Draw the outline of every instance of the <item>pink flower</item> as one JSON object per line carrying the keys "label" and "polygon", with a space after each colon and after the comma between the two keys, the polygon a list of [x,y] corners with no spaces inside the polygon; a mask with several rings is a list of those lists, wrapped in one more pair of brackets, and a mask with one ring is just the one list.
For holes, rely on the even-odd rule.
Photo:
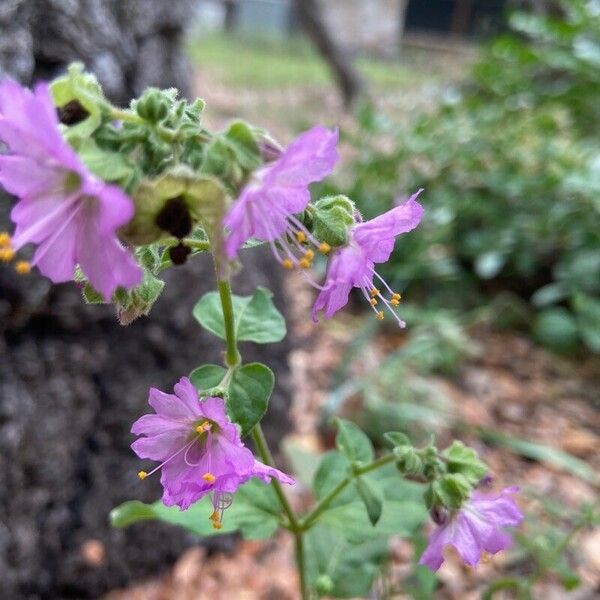
{"label": "pink flower", "polygon": [[211,519],[216,529],[220,527],[223,510],[231,504],[232,496],[241,484],[256,476],[268,484],[273,477],[286,484],[293,484],[294,480],[278,470],[258,462],[252,453],[241,441],[239,430],[227,417],[224,402],[221,398],[209,397],[200,402],[197,391],[188,378],[183,377],[174,388],[175,395],[167,394],[153,388],[149,392],[149,403],[156,413],[144,415],[133,424],[131,432],[141,437],[132,444],[132,449],[141,458],[147,458],[161,463],[149,473],[139,471],[141,480],[162,468],[161,483],[163,487],[163,501],[166,506],[177,505],[184,510],[207,494],[211,496],[214,509]]}
{"label": "pink flower", "polygon": [[477,566],[483,552],[494,554],[511,546],[512,538],[502,528],[509,526],[517,526],[524,518],[511,496],[519,491],[517,487],[510,487],[504,489],[498,496],[490,497],[475,491],[464,505],[436,529],[430,538],[428,545],[419,562],[435,571],[439,569],[444,560],[443,550],[446,545],[453,545],[466,565]]}
{"label": "pink flower", "polygon": [[302,242],[309,242],[322,251],[329,252],[329,246],[318,242],[294,215],[303,211],[310,201],[309,185],[326,177],[333,169],[338,159],[336,148],[338,137],[338,130],[329,130],[321,126],[316,126],[301,135],[285,149],[274,162],[258,171],[226,215],[223,222],[229,230],[225,243],[225,252],[231,258],[236,257],[239,249],[246,241],[253,237],[269,243],[276,260],[286,268],[309,267],[315,252],[304,247]]}
{"label": "pink flower", "polygon": [[109,300],[118,285],[129,289],[141,283],[142,273],[131,254],[124,249],[115,232],[132,218],[134,210],[133,203],[118,187],[106,184],[91,174],[61,135],[55,109],[47,85],[39,84],[33,92],[12,81],[5,80],[0,85],[0,140],[8,147],[9,155],[0,155],[0,183],[8,192],[20,198],[10,214],[17,227],[10,244],[16,251],[29,242],[39,245],[32,261],[43,274],[56,283],[72,280],[77,263],[95,289]]}
{"label": "pink flower", "polygon": [[[396,236],[413,230],[420,222],[424,208],[416,201],[421,189],[404,203],[369,221],[357,223],[350,229],[348,244],[334,251],[329,258],[326,279],[312,309],[313,320],[317,321],[318,312],[324,309],[326,318],[330,318],[347,303],[350,291],[354,287],[360,288],[379,319],[383,319],[385,313],[377,307],[380,301],[391,311],[401,327],[406,325],[395,313],[394,308],[400,302],[400,294],[393,291],[390,287],[374,270],[374,264],[387,261],[393,249]],[[378,278],[389,293],[391,297],[387,300],[373,282],[373,276]]]}

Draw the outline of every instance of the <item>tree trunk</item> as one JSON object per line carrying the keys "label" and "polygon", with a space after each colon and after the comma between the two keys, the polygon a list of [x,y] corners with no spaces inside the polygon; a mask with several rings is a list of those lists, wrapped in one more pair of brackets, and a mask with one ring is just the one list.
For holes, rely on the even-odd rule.
{"label": "tree trunk", "polygon": [[296,0],[295,6],[302,26],[330,68],[338,85],[345,106],[350,107],[354,104],[364,89],[364,83],[361,77],[348,58],[338,45],[325,23],[319,6],[316,0]]}
{"label": "tree trunk", "polygon": [[[35,272],[26,277],[18,276],[9,265],[0,265],[0,527],[0,596],[16,600],[42,598],[97,598],[111,588],[128,585],[133,579],[156,576],[170,565],[185,548],[199,541],[178,528],[147,522],[124,531],[111,529],[107,514],[116,505],[128,499],[151,501],[161,497],[158,476],[141,483],[134,474],[143,467],[129,447],[134,438],[129,432],[132,422],[146,411],[149,386],[169,391],[177,380],[204,362],[219,362],[222,343],[196,325],[190,313],[197,298],[210,289],[214,274],[208,255],[166,272],[167,287],[151,313],[125,329],[117,324],[112,306],[85,306],[74,283],[54,287]],[[184,23],[189,21],[190,9],[188,0],[0,0],[0,76],[8,75],[25,83],[58,74],[70,60],[81,60],[98,75],[111,99],[124,103],[148,85],[175,86],[188,93],[188,68],[180,47]],[[244,348],[245,359],[268,363],[278,376],[265,427],[272,441],[285,433],[290,394],[286,382],[289,341],[275,345]],[[281,273],[273,269],[270,255],[257,251],[234,283],[235,292],[248,294],[257,283],[274,289],[278,306],[284,308]],[[8,219],[11,201],[0,192],[0,231],[13,228]],[[231,536],[201,542],[224,548],[232,545]]]}

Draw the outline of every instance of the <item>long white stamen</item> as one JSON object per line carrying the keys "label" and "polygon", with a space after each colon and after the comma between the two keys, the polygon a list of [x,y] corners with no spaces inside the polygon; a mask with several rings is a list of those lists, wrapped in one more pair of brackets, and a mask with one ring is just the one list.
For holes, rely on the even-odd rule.
{"label": "long white stamen", "polygon": [[143,472],[144,474],[143,479],[151,475],[156,472],[169,462],[174,458],[183,452],[188,450],[198,438],[194,438],[189,442],[164,461],[149,472],[147,473]]}

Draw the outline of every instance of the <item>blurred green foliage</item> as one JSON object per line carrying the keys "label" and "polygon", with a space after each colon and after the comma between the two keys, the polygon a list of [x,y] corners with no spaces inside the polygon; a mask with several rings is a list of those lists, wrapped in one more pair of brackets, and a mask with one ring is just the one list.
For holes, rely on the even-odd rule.
{"label": "blurred green foliage", "polygon": [[506,288],[532,303],[537,312],[530,325],[537,340],[558,350],[569,351],[581,342],[600,353],[600,146],[596,143],[600,127],[600,11],[597,3],[580,0],[563,0],[561,18],[515,13],[510,20],[514,33],[498,38],[484,53],[468,85],[447,92],[438,110],[417,116],[410,124],[394,124],[366,104],[359,112],[359,131],[347,134],[356,149],[349,189],[342,190],[355,200],[367,219],[389,208],[393,196],[405,196],[422,186],[426,217],[421,227],[398,242],[398,250],[384,275],[400,288],[405,280],[419,280],[423,295],[434,304],[460,308],[476,306]]}

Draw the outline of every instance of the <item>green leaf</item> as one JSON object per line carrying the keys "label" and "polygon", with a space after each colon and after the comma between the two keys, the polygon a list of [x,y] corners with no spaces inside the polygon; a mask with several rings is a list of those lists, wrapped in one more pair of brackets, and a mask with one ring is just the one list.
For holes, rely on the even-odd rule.
{"label": "green leaf", "polygon": [[90,283],[86,281],[83,287],[82,292],[83,297],[84,301],[88,304],[103,304],[107,303],[103,295],[98,292],[92,287]]}
{"label": "green leaf", "polygon": [[190,375],[190,379],[193,385],[200,391],[205,391],[217,387],[221,382],[226,373],[226,369],[219,365],[208,364],[195,368]]}
{"label": "green leaf", "polygon": [[[348,475],[348,470],[349,464],[345,457],[340,453],[336,451],[330,451],[323,455],[314,477],[313,484],[313,489],[316,499],[319,500],[326,496],[330,491]],[[334,502],[336,504],[353,499],[354,495],[350,488],[348,488],[338,496]]]}
{"label": "green leaf", "polygon": [[363,502],[359,498],[355,501],[330,508],[321,515],[319,522],[342,533],[347,540],[353,543],[360,543],[364,541],[392,535],[409,536],[417,530],[428,518],[428,514],[423,502],[387,500],[383,502],[381,515],[376,525],[373,526],[365,510]]}
{"label": "green leaf", "polygon": [[449,473],[460,473],[473,485],[477,484],[486,474],[488,470],[487,466],[480,460],[476,452],[459,441],[454,441],[452,445],[444,450],[442,454],[446,459]]}
{"label": "green leaf", "polygon": [[217,535],[234,531],[238,528],[233,506],[227,510],[226,516],[223,520],[223,527],[219,530],[214,529],[209,518],[213,511],[212,504],[209,497],[205,497],[185,511],[181,511],[178,507],[167,507],[160,500],[149,505],[138,501],[125,502],[111,511],[110,516],[111,524],[115,527],[125,527],[142,520],[157,520],[182,527],[196,535],[203,536]]}
{"label": "green leaf", "polygon": [[596,353],[600,353],[600,300],[581,293],[576,295],[573,301],[573,305],[576,312],[577,323],[579,330],[579,334],[589,349]]}
{"label": "green leaf", "polygon": [[506,261],[506,256],[500,252],[490,251],[492,252],[487,252],[476,258],[474,268],[477,275],[483,279],[491,279],[500,273]]}
{"label": "green leaf", "polygon": [[338,432],[336,438],[336,446],[341,453],[350,461],[368,462],[374,459],[374,452],[372,443],[366,434],[355,424],[344,419],[336,418],[335,422],[338,428]]}
{"label": "green leaf", "polygon": [[557,307],[544,310],[538,315],[534,324],[533,331],[535,337],[541,344],[545,345],[554,350],[564,352],[571,350],[577,345],[578,337],[578,328],[573,316],[565,307]]}
{"label": "green leaf", "polygon": [[384,434],[384,439],[394,447],[401,446],[408,446],[412,445],[407,435],[403,433],[399,432],[388,432]]}
{"label": "green leaf", "polygon": [[388,555],[387,538],[382,538],[371,540],[358,544],[349,543],[340,532],[319,524],[306,534],[306,557],[307,577],[310,587],[330,597],[340,598],[365,597],[370,593],[375,578]]}
{"label": "green leaf", "polygon": [[134,171],[134,167],[123,154],[102,149],[91,139],[86,139],[78,149],[78,154],[90,171],[104,181],[124,183],[130,179]]}
{"label": "green leaf", "polygon": [[[233,303],[236,337],[238,341],[252,341],[258,343],[271,343],[281,341],[286,334],[286,327],[284,319],[272,302],[272,292],[259,286],[252,296],[243,296],[233,295]],[[195,318],[203,327],[221,339],[225,339],[225,328],[219,294],[215,292],[209,292],[203,296],[195,306],[193,312]]]}
{"label": "green leaf", "polygon": [[231,379],[227,401],[227,407],[230,418],[241,426],[242,435],[247,435],[260,420],[267,410],[268,402],[273,390],[275,378],[273,372],[266,366],[260,363],[251,363],[236,369]]}
{"label": "green leaf", "polygon": [[143,315],[148,315],[152,307],[164,289],[165,283],[150,272],[144,268],[144,274],[142,283],[131,290],[118,289],[113,298],[117,309],[117,317],[121,325],[128,325],[136,319]]}
{"label": "green leaf", "polygon": [[365,506],[369,519],[372,525],[375,526],[381,517],[383,504],[380,496],[373,486],[364,479],[358,476],[354,481],[355,486],[358,493]]}
{"label": "green leaf", "polygon": [[156,520],[179,526],[196,535],[204,537],[228,533],[238,530],[248,539],[262,539],[270,537],[277,529],[279,524],[277,499],[271,487],[257,480],[253,479],[240,488],[234,497],[233,503],[224,513],[221,530],[215,530],[209,518],[213,511],[211,499],[206,496],[183,512],[177,507],[166,507],[160,500],[149,505],[138,501],[125,502],[111,511],[110,516],[111,524],[115,527],[125,527],[144,520]]}

